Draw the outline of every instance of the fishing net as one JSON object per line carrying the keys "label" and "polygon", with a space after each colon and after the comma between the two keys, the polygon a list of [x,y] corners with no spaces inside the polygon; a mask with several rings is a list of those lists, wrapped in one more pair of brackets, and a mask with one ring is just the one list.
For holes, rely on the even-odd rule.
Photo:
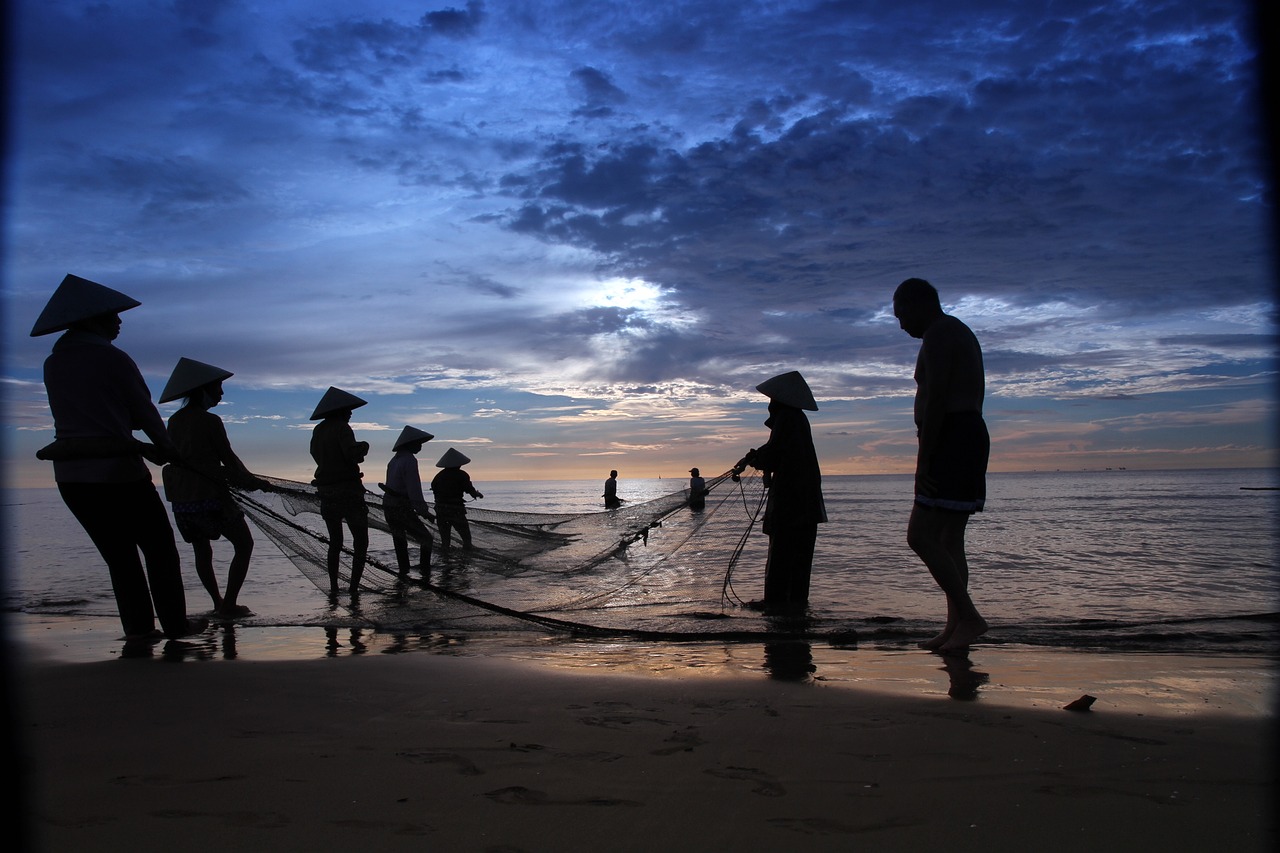
{"label": "fishing net", "polygon": [[[815,630],[811,623],[784,625],[746,606],[734,587],[739,561],[753,592],[762,588],[765,537],[749,538],[762,512],[766,491],[758,474],[728,472],[707,480],[705,508],[690,508],[688,488],[605,511],[562,514],[489,510],[468,503],[466,511],[473,546],[464,550],[455,531],[450,549],[443,549],[437,526],[426,523],[435,542],[429,575],[424,577],[417,568],[419,541],[408,531],[412,569],[401,575],[380,494],[364,491],[370,534],[369,551],[356,595],[348,597],[353,553],[348,532],[338,565],[340,602],[386,629],[403,630],[522,626],[588,635],[666,638],[757,637],[782,631],[790,636]],[[262,491],[232,490],[236,501],[257,527],[324,593],[331,592],[327,561],[329,542],[314,485],[264,476]]]}

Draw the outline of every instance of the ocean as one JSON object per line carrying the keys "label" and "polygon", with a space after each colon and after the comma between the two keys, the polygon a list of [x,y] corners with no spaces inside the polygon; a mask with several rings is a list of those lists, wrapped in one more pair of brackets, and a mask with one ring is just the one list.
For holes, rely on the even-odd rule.
{"label": "ocean", "polygon": [[[1272,656],[1277,650],[1277,523],[1280,510],[1277,471],[1249,469],[1146,471],[1117,469],[1104,471],[989,474],[987,511],[973,516],[967,535],[972,597],[993,627],[979,643],[1079,649]],[[754,528],[730,574],[732,554],[748,531],[745,523],[706,524],[682,509],[627,550],[635,557],[563,578],[525,580],[524,595],[563,602],[565,589],[588,597],[592,590],[628,588],[628,595],[554,614],[588,624],[701,625],[714,634],[704,641],[602,638],[486,615],[464,617],[431,604],[439,598],[420,589],[404,597],[365,595],[359,607],[331,601],[261,534],[241,600],[254,615],[210,628],[202,654],[235,656],[238,636],[254,638],[259,655],[284,657],[426,650],[437,652],[499,645],[574,655],[656,654],[655,649],[680,647],[679,657],[696,662],[710,645],[759,648],[752,632],[791,630],[735,603],[761,595],[766,538]],[[819,528],[808,619],[799,623],[819,647],[905,649],[937,632],[945,613],[943,598],[904,541],[912,478],[887,475],[824,477],[829,522]],[[52,489],[6,490],[4,503],[5,579],[3,606],[24,640],[68,646],[66,637],[80,633],[72,655],[93,659],[119,653],[119,628],[108,578],[95,550]],[[487,510],[552,513],[599,512],[600,481],[488,482],[473,471]],[[521,579],[488,576],[454,550],[450,588],[483,598]],[[620,480],[619,493],[635,505],[683,486],[683,480]],[[191,567],[189,546],[179,541],[191,613],[200,613],[209,603]],[[659,568],[644,559],[646,549],[657,552],[665,535],[684,542]],[[224,579],[230,546],[215,542],[217,573]],[[716,596],[728,572],[730,598]]]}

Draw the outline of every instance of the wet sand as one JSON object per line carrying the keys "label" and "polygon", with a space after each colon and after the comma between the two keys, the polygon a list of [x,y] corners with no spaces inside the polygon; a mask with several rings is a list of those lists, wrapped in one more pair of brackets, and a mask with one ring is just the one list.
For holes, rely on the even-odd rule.
{"label": "wet sand", "polygon": [[[949,660],[922,652],[860,649],[831,664],[819,649],[815,671],[791,681],[767,677],[759,647],[686,655],[611,649],[536,655],[413,652],[289,660],[254,659],[254,632],[243,632],[237,660],[175,656],[78,662],[30,656],[21,670],[21,733],[31,760],[27,804],[38,849],[92,851],[181,845],[212,849],[526,851],[789,850],[1270,850],[1275,847],[1272,676],[1267,660],[1164,655],[1102,655],[1021,648],[974,649],[969,659]],[[1061,709],[1087,691],[1098,698],[1088,713]]]}

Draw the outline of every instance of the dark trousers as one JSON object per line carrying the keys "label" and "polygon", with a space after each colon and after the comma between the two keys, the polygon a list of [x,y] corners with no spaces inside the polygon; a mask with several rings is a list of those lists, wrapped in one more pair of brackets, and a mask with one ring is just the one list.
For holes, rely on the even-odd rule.
{"label": "dark trousers", "polygon": [[808,603],[812,562],[816,542],[817,524],[796,526],[774,531],[769,537],[769,545],[766,569],[764,603],[769,608],[792,608],[803,609]]}
{"label": "dark trousers", "polygon": [[163,632],[170,637],[184,636],[188,629],[183,582],[174,534],[159,494],[150,480],[125,483],[59,483],[58,488],[64,502],[92,540],[108,567],[119,614],[126,635],[139,636],[152,633],[157,615]]}

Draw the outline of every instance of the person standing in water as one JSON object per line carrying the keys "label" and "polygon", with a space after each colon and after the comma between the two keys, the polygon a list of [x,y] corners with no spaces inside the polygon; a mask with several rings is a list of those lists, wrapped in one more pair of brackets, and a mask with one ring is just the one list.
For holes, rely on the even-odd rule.
{"label": "person standing in water", "polygon": [[410,569],[408,540],[411,535],[420,547],[419,570],[424,580],[429,579],[433,540],[432,535],[422,519],[435,520],[424,498],[416,455],[434,435],[406,424],[393,447],[394,455],[387,467],[386,481],[383,485],[383,512],[392,538],[400,577],[408,577]]}
{"label": "person standing in water", "polygon": [[605,507],[609,509],[617,508],[621,505],[622,501],[617,495],[617,480],[618,472],[615,470],[611,470],[608,478],[604,484],[603,498]]}
{"label": "person standing in water", "polygon": [[441,538],[441,551],[448,551],[450,547],[452,530],[457,528],[464,550],[472,549],[472,538],[466,511],[464,494],[469,494],[477,500],[484,497],[474,486],[468,473],[462,470],[462,466],[470,463],[471,459],[455,449],[450,447],[436,463],[436,467],[443,469],[434,476],[430,487],[435,498],[437,522]]}
{"label": "person standing in water", "polygon": [[707,492],[704,478],[700,476],[700,471],[696,467],[689,470],[690,475],[688,504],[691,510],[703,510],[705,507],[705,499]]}
{"label": "person standing in water", "polygon": [[914,376],[917,386],[914,409],[918,440],[914,502],[908,526],[908,544],[924,563],[947,600],[947,622],[942,632],[919,646],[943,652],[961,652],[988,630],[988,624],[975,607],[968,591],[969,568],[963,539],[970,515],[983,510],[990,439],[982,414],[984,391],[984,365],[979,341],[966,324],[942,311],[937,290],[924,279],[910,278],[897,287],[893,297],[894,314],[903,330],[921,341]]}
{"label": "person standing in water", "polygon": [[747,465],[761,470],[768,494],[761,530],[769,537],[764,598],[760,605],[766,612],[792,615],[803,613],[807,605],[818,524],[826,522],[827,518],[821,487],[821,475],[810,426],[804,410],[817,411],[818,407],[809,387],[798,371],[777,375],[756,387],[770,399],[766,424],[771,430],[767,444],[749,451],[734,467],[739,474]]}
{"label": "person standing in water", "polygon": [[[160,404],[184,397],[186,403],[168,420],[168,433],[181,460],[162,469],[165,494],[172,506],[174,519],[183,540],[192,545],[197,574],[212,600],[216,614],[229,618],[248,615],[250,609],[238,603],[238,596],[246,578],[255,542],[242,512],[233,499],[227,483],[251,490],[261,489],[262,484],[233,452],[222,419],[210,411],[223,399],[223,381],[234,374],[218,367],[183,357],[178,361],[159,399]],[[220,593],[214,570],[212,541],[224,536],[234,546],[225,591]]]}
{"label": "person standing in water", "polygon": [[311,415],[311,419],[322,421],[314,428],[310,444],[310,453],[317,465],[313,482],[318,490],[322,518],[325,523],[329,540],[327,560],[331,597],[338,594],[339,566],[344,537],[343,528],[344,522],[351,532],[353,554],[351,571],[350,592],[357,595],[368,551],[368,512],[360,467],[369,451],[369,442],[357,441],[349,422],[353,409],[366,405],[367,401],[331,385]]}
{"label": "person standing in water", "polygon": [[[120,619],[127,639],[154,636],[157,617],[165,636],[175,638],[201,631],[208,621],[188,619],[177,544],[165,509],[144,459],[161,465],[177,457],[142,375],[131,358],[112,344],[121,330],[120,313],[142,304],[123,293],[74,275],[67,275],[49,300],[29,334],[34,337],[63,331],[44,364],[44,381],[55,428],[55,441],[36,455],[53,463],[55,480],[64,503],[84,529],[107,565]],[[141,430],[154,444],[135,440],[133,430]]]}

